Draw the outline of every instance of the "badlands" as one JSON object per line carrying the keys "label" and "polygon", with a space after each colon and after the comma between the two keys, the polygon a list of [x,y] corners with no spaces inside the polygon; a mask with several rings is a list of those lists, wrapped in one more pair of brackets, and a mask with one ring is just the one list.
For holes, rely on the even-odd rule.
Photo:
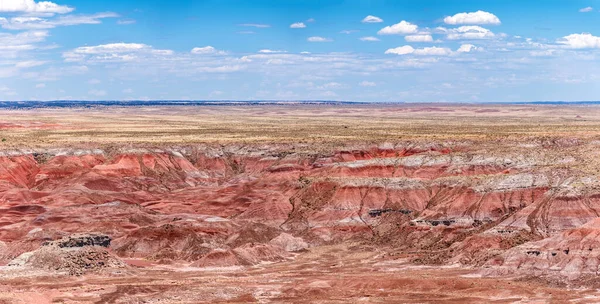
{"label": "badlands", "polygon": [[5,109],[0,111],[0,303],[514,303],[599,303],[600,293],[600,107],[580,105],[321,104],[282,104],[276,105],[118,107]]}

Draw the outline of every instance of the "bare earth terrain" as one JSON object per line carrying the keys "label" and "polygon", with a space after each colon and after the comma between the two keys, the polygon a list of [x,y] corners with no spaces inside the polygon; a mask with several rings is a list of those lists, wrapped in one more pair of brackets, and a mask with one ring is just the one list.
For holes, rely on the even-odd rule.
{"label": "bare earth terrain", "polygon": [[600,106],[478,105],[418,104],[402,105],[295,105],[54,108],[0,111],[0,303],[536,303],[600,303]]}

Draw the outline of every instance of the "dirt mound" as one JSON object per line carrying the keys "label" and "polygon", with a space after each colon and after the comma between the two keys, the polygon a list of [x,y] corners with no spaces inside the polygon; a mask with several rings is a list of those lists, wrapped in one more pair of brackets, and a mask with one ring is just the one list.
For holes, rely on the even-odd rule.
{"label": "dirt mound", "polygon": [[45,243],[42,247],[34,251],[22,254],[7,265],[17,267],[28,267],[68,273],[70,275],[80,275],[91,272],[95,272],[110,268],[124,268],[125,264],[120,260],[109,252],[105,247],[111,242],[108,236],[96,234],[90,235],[85,235],[81,234],[63,238],[59,240]]}
{"label": "dirt mound", "polygon": [[80,247],[65,249],[59,249],[55,247],[44,246],[33,252],[23,254],[9,264],[9,266],[22,266],[62,272],[66,272],[70,275],[80,275],[91,272],[96,272],[108,268],[124,268],[125,264],[104,248],[100,247]]}
{"label": "dirt mound", "polygon": [[227,244],[232,247],[237,247],[249,243],[266,243],[273,239],[281,233],[281,230],[277,228],[263,224],[254,222],[252,222],[244,225],[234,234],[227,239]]}
{"label": "dirt mound", "polygon": [[124,257],[145,258],[162,262],[167,262],[177,260],[193,261],[198,259],[210,251],[211,247],[206,244],[204,240],[193,228],[174,224],[166,224],[159,226],[147,226],[135,230],[125,236],[114,241],[113,250],[120,256]]}
{"label": "dirt mound", "polygon": [[309,247],[309,244],[305,242],[302,238],[295,237],[287,233],[281,233],[280,235],[273,239],[268,243],[273,245],[278,246],[289,252],[297,252],[305,250]]}
{"label": "dirt mound", "polygon": [[196,267],[218,267],[241,266],[246,266],[252,264],[240,258],[236,253],[231,250],[219,249],[215,249],[207,254],[197,261],[191,264],[191,266]]}
{"label": "dirt mound", "polygon": [[232,250],[222,249],[217,249],[213,250],[195,262],[191,264],[191,266],[198,267],[220,267],[256,265],[262,262],[275,262],[284,260],[287,254],[281,247],[267,244],[246,244]]}
{"label": "dirt mound", "polygon": [[263,262],[275,262],[284,260],[287,255],[285,251],[280,247],[268,244],[246,244],[234,249],[233,252],[241,259],[252,265],[254,265]]}

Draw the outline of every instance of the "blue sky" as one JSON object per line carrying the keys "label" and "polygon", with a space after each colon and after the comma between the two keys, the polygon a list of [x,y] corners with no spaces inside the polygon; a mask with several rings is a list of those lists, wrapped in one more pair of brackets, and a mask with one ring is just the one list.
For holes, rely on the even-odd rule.
{"label": "blue sky", "polygon": [[430,0],[408,1],[325,0],[317,1],[284,0],[94,1],[70,0],[41,1],[27,0],[0,0],[0,100],[50,100],[61,99],[94,100],[208,99],[213,100],[330,100],[440,102],[493,102],[555,100],[600,100],[600,0],[556,0],[534,1],[512,0]]}

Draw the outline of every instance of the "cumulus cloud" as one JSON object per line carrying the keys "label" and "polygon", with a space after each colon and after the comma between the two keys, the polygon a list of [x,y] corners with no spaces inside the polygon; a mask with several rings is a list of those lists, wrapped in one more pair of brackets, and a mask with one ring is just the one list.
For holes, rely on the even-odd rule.
{"label": "cumulus cloud", "polygon": [[34,0],[2,0],[0,3],[0,12],[15,13],[45,14],[64,14],[72,12],[74,8],[68,6],[60,5],[52,2],[46,1],[41,1],[36,3]]}
{"label": "cumulus cloud", "polygon": [[342,34],[350,34],[355,33],[360,31],[357,30],[343,30],[339,32]]}
{"label": "cumulus cloud", "polygon": [[364,37],[358,38],[362,41],[367,41],[372,42],[381,41],[377,38],[372,36],[366,36],[368,37]]}
{"label": "cumulus cloud", "polygon": [[593,8],[589,6],[584,8],[579,9],[579,12],[585,13],[593,11]]}
{"label": "cumulus cloud", "polygon": [[376,16],[370,15],[368,15],[360,22],[365,23],[380,23],[384,20]]}
{"label": "cumulus cloud", "polygon": [[432,42],[433,40],[432,36],[427,34],[420,34],[418,35],[413,35],[405,36],[405,40],[408,42]]}
{"label": "cumulus cloud", "polygon": [[429,47],[418,49],[414,49],[412,46],[406,45],[405,46],[389,49],[385,51],[385,54],[407,55],[410,54],[424,56],[447,56],[453,53],[449,48],[439,47]]}
{"label": "cumulus cloud", "polygon": [[462,26],[452,29],[446,29],[447,35],[447,39],[452,40],[458,40],[487,39],[494,38],[495,34],[488,29],[478,26]]}
{"label": "cumulus cloud", "polygon": [[331,39],[318,36],[312,36],[307,39],[307,41],[312,42],[328,42],[332,41]]}
{"label": "cumulus cloud", "polygon": [[207,46],[203,47],[196,47],[191,50],[191,53],[194,54],[202,55],[202,54],[206,55],[207,54],[220,55],[224,55],[227,53],[224,51],[218,50],[215,48],[211,46]]}
{"label": "cumulus cloud", "polygon": [[467,53],[480,50],[481,48],[474,46],[476,45],[470,44],[462,44],[457,50],[458,53]]}
{"label": "cumulus cloud", "polygon": [[359,83],[359,86],[366,87],[375,87],[376,85],[376,83],[374,82],[367,81],[363,81]]}
{"label": "cumulus cloud", "polygon": [[594,36],[589,33],[583,33],[579,34],[572,34],[564,37],[558,40],[557,42],[569,48],[577,49],[596,48],[600,48],[600,37]]}
{"label": "cumulus cloud", "polygon": [[47,29],[54,28],[60,26],[69,26],[85,24],[100,24],[102,19],[119,17],[118,14],[110,12],[104,12],[91,15],[68,15],[53,19],[49,19],[32,16],[24,16],[14,17],[9,19],[3,18],[0,19],[0,26],[5,29],[18,30]]}
{"label": "cumulus cloud", "polygon": [[412,54],[415,50],[412,46],[406,45],[404,46],[398,47],[389,49],[385,51],[385,54],[392,54],[401,55]]}
{"label": "cumulus cloud", "polygon": [[377,34],[382,35],[401,35],[412,34],[417,33],[418,29],[418,26],[409,22],[403,20],[399,23],[395,24],[391,26],[387,26],[379,30]]}
{"label": "cumulus cloud", "polygon": [[302,22],[297,22],[292,24],[291,23],[290,28],[298,29],[301,28],[306,28],[306,25]]}
{"label": "cumulus cloud", "polygon": [[478,24],[488,24],[497,25],[501,23],[500,19],[498,17],[491,13],[479,10],[477,12],[463,13],[459,13],[452,16],[448,16],[444,18],[444,23],[453,25],[468,24],[473,25]]}
{"label": "cumulus cloud", "polygon": [[413,53],[413,54],[417,55],[432,56],[447,56],[451,54],[452,54],[452,52],[449,48],[441,47],[427,47],[425,48],[419,49],[415,49]]}
{"label": "cumulus cloud", "polygon": [[131,61],[142,58],[146,56],[166,56],[174,54],[172,50],[163,50],[155,49],[149,45],[136,43],[114,43],[102,45],[79,47],[73,50],[63,53],[63,58],[68,62],[84,61],[85,60],[93,62],[127,61]]}

